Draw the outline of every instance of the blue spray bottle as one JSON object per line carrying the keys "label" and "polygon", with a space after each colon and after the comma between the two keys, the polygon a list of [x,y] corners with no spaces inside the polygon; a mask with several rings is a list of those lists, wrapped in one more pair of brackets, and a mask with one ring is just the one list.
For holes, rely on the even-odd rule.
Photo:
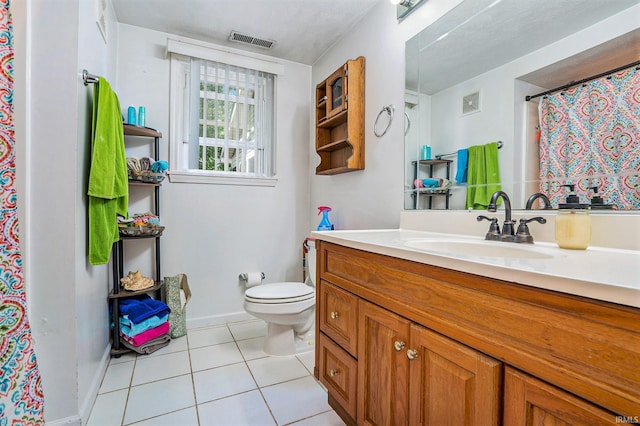
{"label": "blue spray bottle", "polygon": [[328,217],[328,214],[331,210],[331,208],[327,206],[319,206],[318,209],[319,210],[318,214],[319,216],[322,212],[322,218],[317,228],[318,232],[319,231],[333,230],[333,226],[330,221]]}

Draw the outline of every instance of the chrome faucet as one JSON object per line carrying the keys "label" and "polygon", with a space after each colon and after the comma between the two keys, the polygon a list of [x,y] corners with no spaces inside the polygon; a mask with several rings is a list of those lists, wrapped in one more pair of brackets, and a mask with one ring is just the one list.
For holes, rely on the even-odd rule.
{"label": "chrome faucet", "polygon": [[550,209],[552,209],[552,207],[549,199],[545,194],[541,193],[535,193],[531,195],[527,201],[526,205],[526,209],[528,210],[532,209],[534,202],[539,198],[543,201],[545,210]]}
{"label": "chrome faucet", "polygon": [[497,191],[493,193],[487,209],[490,212],[497,212],[497,201],[501,196],[504,202],[505,212],[505,221],[504,219],[501,235],[501,240],[514,241],[515,239],[515,232],[514,227],[515,221],[512,220],[511,213],[511,203],[509,198],[507,194],[503,191]]}

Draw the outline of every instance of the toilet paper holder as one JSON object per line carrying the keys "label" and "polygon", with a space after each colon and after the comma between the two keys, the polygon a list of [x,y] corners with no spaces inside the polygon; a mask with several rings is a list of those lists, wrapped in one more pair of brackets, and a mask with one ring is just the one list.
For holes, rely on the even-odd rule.
{"label": "toilet paper holder", "polygon": [[[239,280],[244,281],[248,281],[249,277],[249,273],[245,273],[247,272],[243,273],[242,273],[238,275]],[[261,279],[265,280],[265,276],[264,272],[261,272]]]}

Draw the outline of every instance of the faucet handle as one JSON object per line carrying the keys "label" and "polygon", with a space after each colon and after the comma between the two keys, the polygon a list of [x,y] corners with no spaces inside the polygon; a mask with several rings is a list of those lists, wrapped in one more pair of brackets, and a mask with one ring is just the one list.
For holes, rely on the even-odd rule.
{"label": "faucet handle", "polygon": [[500,240],[500,229],[498,223],[498,218],[493,217],[493,218],[488,217],[483,215],[480,215],[475,218],[479,221],[486,220],[491,222],[489,229],[485,236],[485,240]]}
{"label": "faucet handle", "polygon": [[536,221],[541,224],[545,224],[546,223],[546,219],[543,217],[534,217],[529,219],[523,218],[519,220],[520,224],[527,224],[533,221]]}
{"label": "faucet handle", "polygon": [[530,232],[527,224],[532,221],[536,221],[541,224],[546,223],[546,219],[542,217],[534,217],[530,219],[524,218],[520,219],[518,228],[515,237],[515,242],[520,243],[533,243],[533,238],[530,234]]}

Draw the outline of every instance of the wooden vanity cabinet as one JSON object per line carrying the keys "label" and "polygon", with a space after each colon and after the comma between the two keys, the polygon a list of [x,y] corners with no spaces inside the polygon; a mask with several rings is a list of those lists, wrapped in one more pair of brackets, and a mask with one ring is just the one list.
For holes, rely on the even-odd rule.
{"label": "wooden vanity cabinet", "polygon": [[[350,248],[317,240],[317,319],[316,376],[328,389],[329,403],[347,424],[372,425],[544,425],[590,425],[613,424],[620,418],[635,418],[640,412],[640,309],[530,287]],[[345,321],[337,326],[329,324],[334,311]]]}
{"label": "wooden vanity cabinet", "polygon": [[502,364],[467,347],[444,337],[321,279],[318,286],[319,302],[317,308],[319,330],[316,360],[318,378],[327,388],[331,405],[339,412],[346,412],[345,421],[352,424],[355,420],[360,425],[441,425],[446,424],[499,425],[500,393]]}

